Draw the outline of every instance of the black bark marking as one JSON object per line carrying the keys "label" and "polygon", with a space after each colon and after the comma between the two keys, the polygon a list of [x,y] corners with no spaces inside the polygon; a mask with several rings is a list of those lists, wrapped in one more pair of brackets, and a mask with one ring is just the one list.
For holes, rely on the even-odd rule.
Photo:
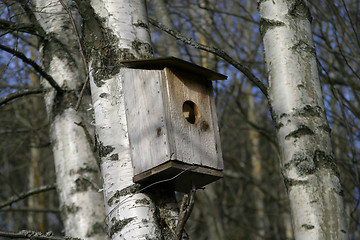
{"label": "black bark marking", "polygon": [[97,141],[97,148],[98,154],[100,157],[100,158],[108,156],[115,148],[114,147],[109,145],[110,146],[104,146],[100,140],[98,143]]}
{"label": "black bark marking", "polygon": [[285,176],[284,181],[285,185],[287,189],[290,187],[298,185],[303,185],[308,184],[308,181],[304,180],[297,180],[289,178],[286,178]]}
{"label": "black bark marking", "polygon": [[106,93],[102,93],[98,96],[101,98],[106,98],[110,95]]}
{"label": "black bark marking", "polygon": [[300,40],[292,46],[291,49],[295,52],[301,55],[305,55],[304,56],[308,54],[311,55],[316,56],[315,46],[311,46],[307,43],[304,41]]}
{"label": "black bark marking", "polygon": [[284,124],[280,122],[281,123],[275,123],[275,128],[278,129],[279,129],[284,126]]}
{"label": "black bark marking", "polygon": [[116,153],[117,154],[112,154],[109,158],[111,161],[115,161],[119,160],[118,154]]}
{"label": "black bark marking", "polygon": [[79,177],[81,178],[76,179],[75,182],[75,192],[83,192],[87,191],[91,189],[96,191],[97,189],[91,181],[85,178]]}
{"label": "black bark marking", "polygon": [[132,47],[139,55],[144,57],[145,58],[149,58],[153,57],[153,50],[151,45],[145,42],[142,42],[138,40],[134,40],[132,43]]}
{"label": "black bark marking", "polygon": [[308,224],[304,224],[300,226],[304,228],[306,228],[304,229],[310,230],[315,228],[315,226]]}
{"label": "black bark marking", "polygon": [[139,199],[134,202],[137,204],[150,205],[151,202],[146,198],[141,198],[143,199]]}
{"label": "black bark marking", "polygon": [[92,168],[87,166],[82,168],[81,168],[75,172],[81,175],[88,173],[95,173],[97,174],[99,172],[97,168]]}
{"label": "black bark marking", "polygon": [[70,214],[75,214],[82,208],[78,206],[77,206],[74,204],[72,204],[72,206],[67,205],[63,205],[61,208],[60,214],[61,216],[62,221],[63,220],[68,218],[66,217]]}
{"label": "black bark marking", "polygon": [[291,161],[291,163],[293,163],[298,173],[301,175],[313,174],[316,170],[317,166],[316,163],[317,163],[315,159],[312,156],[302,152],[297,152],[293,154]]}
{"label": "black bark marking", "polygon": [[122,220],[115,220],[114,217],[111,221],[113,222],[113,224],[110,230],[110,238],[112,238],[112,236],[116,233],[120,231],[128,224],[134,219],[136,219],[133,217],[131,218],[126,218]]}
{"label": "black bark marking", "polygon": [[132,24],[136,27],[139,27],[144,28],[148,30],[149,30],[149,28],[148,24],[143,22],[139,20],[137,21],[139,22]]}
{"label": "black bark marking", "polygon": [[313,117],[321,117],[321,113],[323,112],[322,108],[320,106],[316,106],[306,105],[304,107],[296,111],[297,112],[293,115],[296,116]]}
{"label": "black bark marking", "polygon": [[99,222],[97,222],[94,224],[92,226],[88,232],[87,231],[86,237],[92,237],[97,234],[102,234],[106,232],[106,229],[103,221]]}
{"label": "black bark marking", "polygon": [[138,192],[140,188],[140,185],[138,184],[133,184],[121,190],[118,190],[108,201],[108,205],[111,206],[115,203],[117,202],[118,198],[122,197],[120,196],[125,196],[130,194],[134,194]]}
{"label": "black bark marking", "polygon": [[259,25],[260,27],[260,32],[262,36],[263,37],[264,37],[266,33],[269,29],[274,29],[272,28],[278,27],[285,26],[285,23],[280,21],[273,20],[264,18],[261,18],[260,21]]}
{"label": "black bark marking", "polygon": [[313,135],[315,134],[313,130],[311,130],[308,126],[301,124],[297,129],[291,132],[287,135],[285,137],[286,140],[289,140],[289,138],[298,138],[305,135]]}
{"label": "black bark marking", "polygon": [[331,169],[332,170],[334,174],[338,176],[339,174],[337,171],[336,163],[332,154],[327,154],[323,151],[320,150],[316,150],[314,153],[314,161],[317,166],[323,168]]}
{"label": "black bark marking", "polygon": [[[70,108],[74,108],[78,99],[78,97],[77,93],[73,90],[68,90],[66,86],[62,86],[64,87],[62,92],[57,92],[55,97],[53,107],[52,105],[51,119],[53,119],[57,116],[62,114],[65,110]],[[65,81],[64,81],[65,83],[67,82]]]}
{"label": "black bark marking", "polygon": [[311,24],[312,21],[312,18],[310,10],[304,0],[295,0],[289,9],[288,13],[289,15],[298,18],[302,18],[304,19],[307,18]]}

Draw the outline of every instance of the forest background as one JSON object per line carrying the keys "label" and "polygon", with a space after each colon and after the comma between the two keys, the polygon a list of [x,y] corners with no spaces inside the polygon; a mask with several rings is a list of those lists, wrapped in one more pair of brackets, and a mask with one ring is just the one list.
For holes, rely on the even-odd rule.
{"label": "forest background", "polygon": [[[155,56],[176,56],[227,75],[229,79],[214,84],[225,169],[223,179],[206,187],[206,189],[197,191],[194,210],[185,230],[192,239],[293,239],[289,209],[289,202],[281,174],[279,150],[267,100],[258,87],[253,85],[243,73],[234,67],[233,63],[225,60],[220,56],[195,48],[166,34],[158,27],[150,25]],[[0,231],[16,231],[27,229],[44,232],[51,231],[56,235],[64,235],[63,226],[60,216],[58,195],[55,190],[55,171],[49,131],[49,123],[40,85],[39,74],[12,54],[2,51],[0,55],[0,185]],[[359,162],[360,73],[360,43],[358,31],[360,27],[360,2],[353,0],[323,1],[309,1],[312,18],[312,24],[317,60],[327,117],[330,124],[335,159],[343,186],[346,216],[350,239],[359,239]],[[204,45],[221,49],[252,72],[263,83],[267,86],[267,75],[256,1],[206,1],[185,0],[181,1],[147,1],[149,17],[169,26],[184,36]],[[1,1],[0,44],[13,48],[39,63],[39,42],[22,25],[27,18],[20,1]],[[18,198],[22,193],[43,187],[45,191],[8,205],[9,199]],[[17,92],[25,92],[26,96],[8,102],[8,97]],[[166,8],[159,6],[159,2],[165,4]],[[9,22],[17,23],[15,29]],[[83,107],[91,109],[90,105]]]}

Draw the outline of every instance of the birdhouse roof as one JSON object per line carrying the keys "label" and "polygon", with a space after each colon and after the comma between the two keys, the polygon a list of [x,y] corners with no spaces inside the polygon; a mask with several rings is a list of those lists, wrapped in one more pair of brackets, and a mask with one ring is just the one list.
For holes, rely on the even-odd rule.
{"label": "birdhouse roof", "polygon": [[165,68],[176,69],[194,73],[200,75],[204,77],[208,80],[226,80],[227,76],[224,75],[211,70],[189,62],[183,60],[175,57],[162,57],[158,58],[145,59],[125,60],[120,62],[129,68],[146,69],[154,69],[161,70]]}

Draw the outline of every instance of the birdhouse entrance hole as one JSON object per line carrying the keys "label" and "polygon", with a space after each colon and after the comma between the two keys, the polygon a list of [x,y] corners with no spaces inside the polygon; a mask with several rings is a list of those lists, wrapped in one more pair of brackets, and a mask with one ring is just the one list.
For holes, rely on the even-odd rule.
{"label": "birdhouse entrance hole", "polygon": [[183,103],[183,113],[185,118],[190,124],[194,124],[198,123],[198,122],[200,118],[200,112],[196,104],[193,102],[189,100]]}

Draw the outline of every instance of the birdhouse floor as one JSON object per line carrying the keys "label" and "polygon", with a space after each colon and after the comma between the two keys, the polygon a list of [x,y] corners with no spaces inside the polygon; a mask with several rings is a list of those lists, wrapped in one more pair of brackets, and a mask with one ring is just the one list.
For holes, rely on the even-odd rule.
{"label": "birdhouse floor", "polygon": [[188,164],[178,161],[171,160],[163,164],[144,172],[134,176],[133,181],[140,184],[144,187],[157,187],[161,184],[161,187],[169,188],[179,192],[187,193],[191,190],[193,185],[197,189],[202,187],[223,177],[223,174],[221,170],[219,170],[201,166]]}

